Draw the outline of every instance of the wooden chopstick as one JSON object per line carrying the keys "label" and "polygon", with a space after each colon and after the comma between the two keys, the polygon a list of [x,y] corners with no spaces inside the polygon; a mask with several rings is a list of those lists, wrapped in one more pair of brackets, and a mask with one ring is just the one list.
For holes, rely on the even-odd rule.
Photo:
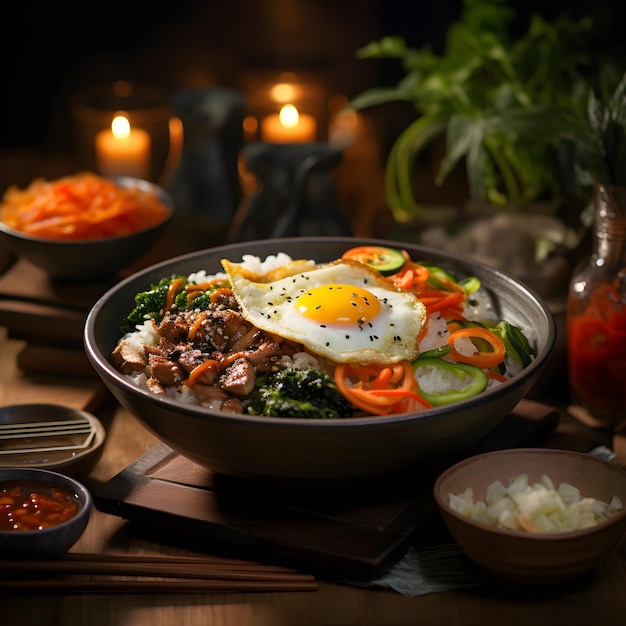
{"label": "wooden chopstick", "polygon": [[257,580],[253,581],[197,580],[156,581],[134,580],[113,580],[55,579],[36,579],[34,580],[2,580],[0,587],[0,595],[7,592],[14,593],[18,592],[39,593],[113,593],[126,594],[173,593],[180,594],[217,592],[222,593],[249,592],[315,591],[317,587],[316,581],[273,581]]}
{"label": "wooden chopstick", "polygon": [[165,578],[187,578],[227,580],[310,581],[311,575],[289,572],[278,572],[248,565],[241,566],[234,564],[227,565],[213,564],[199,565],[155,563],[119,562],[91,562],[52,560],[37,561],[23,560],[19,561],[2,561],[2,572],[34,572],[50,574],[65,574],[69,575],[82,574],[124,576],[145,576]]}
{"label": "wooden chopstick", "polygon": [[181,564],[206,566],[212,564],[223,564],[259,568],[265,571],[270,570],[274,571],[295,572],[293,568],[283,566],[263,564],[257,561],[243,560],[213,555],[199,556],[168,555],[160,554],[137,554],[115,553],[102,553],[68,552],[60,558],[61,561],[98,562],[149,563]]}
{"label": "wooden chopstick", "polygon": [[[80,553],[68,553],[57,560],[29,560],[1,561],[0,591],[40,593],[62,592],[73,593],[196,593],[219,592],[224,593],[270,591],[312,591],[318,588],[314,576],[300,573],[293,569],[281,566],[267,565],[253,561],[244,561],[212,556],[202,557]],[[118,577],[97,580],[93,576]],[[138,580],[129,576],[149,578],[149,580]],[[76,578],[82,575],[90,575],[91,578]]]}

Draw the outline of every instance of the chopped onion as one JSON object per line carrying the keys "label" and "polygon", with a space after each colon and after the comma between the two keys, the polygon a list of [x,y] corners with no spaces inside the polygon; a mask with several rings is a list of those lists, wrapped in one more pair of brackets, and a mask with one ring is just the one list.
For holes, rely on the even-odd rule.
{"label": "chopped onion", "polygon": [[508,486],[499,481],[492,482],[487,488],[485,496],[481,499],[475,499],[473,489],[469,488],[459,494],[449,494],[449,506],[455,511],[466,517],[497,527],[540,533],[551,533],[566,532],[595,526],[605,521],[622,509],[623,505],[620,499],[615,496],[607,503],[588,497],[583,497],[577,488],[567,483],[561,483],[556,489],[551,479],[544,474],[537,482],[531,484],[527,475],[524,474],[510,480]]}

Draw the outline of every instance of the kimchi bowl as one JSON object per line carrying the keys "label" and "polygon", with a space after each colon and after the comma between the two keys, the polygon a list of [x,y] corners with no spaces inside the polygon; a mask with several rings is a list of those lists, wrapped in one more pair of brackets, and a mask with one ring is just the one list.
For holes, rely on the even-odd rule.
{"label": "kimchi bowl", "polygon": [[[556,341],[555,323],[549,308],[534,292],[507,275],[478,263],[419,246],[386,240],[337,237],[275,239],[238,243],[192,252],[155,265],[124,279],[102,296],[93,307],[86,320],[84,338],[87,355],[91,363],[119,403],[166,445],[191,461],[226,476],[284,486],[355,484],[405,474],[438,457],[460,455],[483,438],[501,422],[533,386],[549,359]],[[499,319],[504,319],[522,329],[533,345],[533,358],[511,378],[478,394],[443,405],[430,404],[387,415],[372,415],[357,411],[346,417],[305,417],[237,413],[186,402],[165,393],[156,393],[121,371],[113,355],[123,335],[122,324],[135,302],[135,297],[168,276],[188,276],[203,270],[210,275],[223,272],[222,259],[238,264],[247,254],[262,259],[283,253],[294,259],[305,259],[324,264],[340,259],[345,252],[359,246],[380,246],[402,250],[411,258],[435,264],[460,279],[473,277],[478,280],[488,309]]]}
{"label": "kimchi bowl", "polygon": [[[16,256],[45,271],[50,278],[57,281],[90,283],[95,281],[115,278],[118,273],[140,261],[151,249],[174,217],[174,204],[169,192],[160,186],[149,181],[131,177],[119,177],[109,180],[90,173],[80,173],[51,181],[35,180],[24,190],[9,190],[0,206],[0,236]],[[28,224],[32,229],[27,229],[20,215],[21,211],[28,216],[37,212],[40,218],[37,224]]]}

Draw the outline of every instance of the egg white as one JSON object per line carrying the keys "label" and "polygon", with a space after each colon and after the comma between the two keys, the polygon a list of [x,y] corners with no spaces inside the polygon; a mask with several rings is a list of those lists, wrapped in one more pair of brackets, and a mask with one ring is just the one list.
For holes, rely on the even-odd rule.
{"label": "egg white", "polygon": [[[396,288],[376,271],[361,263],[348,260],[338,260],[325,265],[314,266],[308,261],[294,261],[268,274],[257,274],[245,268],[244,264],[235,264],[223,258],[222,265],[230,281],[232,289],[246,319],[257,327],[267,332],[302,344],[311,352],[339,363],[361,364],[376,363],[382,364],[415,359],[419,352],[418,337],[426,316],[426,308],[413,294]],[[343,284],[365,288],[377,298],[381,306],[380,312],[367,323],[333,324],[312,320],[299,312],[295,304],[296,298],[319,285]]]}

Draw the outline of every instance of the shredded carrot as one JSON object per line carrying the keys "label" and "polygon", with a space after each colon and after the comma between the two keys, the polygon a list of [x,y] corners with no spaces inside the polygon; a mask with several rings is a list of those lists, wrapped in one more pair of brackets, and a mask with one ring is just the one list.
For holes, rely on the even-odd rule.
{"label": "shredded carrot", "polygon": [[24,190],[12,185],[5,193],[0,208],[0,219],[10,227],[32,235],[48,239],[73,241],[99,239],[127,235],[163,222],[169,212],[154,191],[136,188],[122,187],[109,180],[88,172],[83,172],[51,181],[39,178],[33,180]]}
{"label": "shredded carrot", "polygon": [[430,270],[421,264],[408,260],[399,272],[387,277],[395,286],[406,291],[410,291],[419,298],[426,308],[428,315],[438,311],[443,317],[462,317],[466,295],[464,289],[457,283],[439,278],[439,282],[443,288],[436,289],[429,284]]}
{"label": "shredded carrot", "polygon": [[171,280],[167,293],[165,307],[165,311],[169,311],[172,307],[174,303],[177,294],[180,288],[186,281],[186,279],[182,277]]}
{"label": "shredded carrot", "polygon": [[[448,338],[448,343],[451,348],[450,355],[453,361],[468,363],[484,369],[489,369],[498,365],[503,361],[506,355],[506,349],[504,343],[499,337],[489,330],[480,326],[460,328],[452,332]],[[455,346],[456,340],[463,337],[484,339],[492,349],[491,351],[482,351],[477,349],[474,353],[470,355],[464,354],[458,351]]]}
{"label": "shredded carrot", "polygon": [[201,326],[203,321],[207,318],[207,312],[205,311],[197,315],[197,316],[188,332],[188,338],[193,341],[196,337],[197,333]]}
{"label": "shredded carrot", "polygon": [[187,290],[187,296],[186,301],[189,308],[191,304],[194,299],[203,293],[201,290],[195,290],[193,291]]}
{"label": "shredded carrot", "polygon": [[428,305],[424,303],[429,313],[433,313],[434,312],[452,308],[457,305],[461,305],[461,309],[462,311],[462,306],[465,301],[465,293],[456,292],[443,296],[436,301]]}
{"label": "shredded carrot", "polygon": [[424,407],[430,408],[430,404],[417,393],[417,383],[415,379],[411,363],[405,360],[397,364],[380,366],[376,365],[358,366],[353,366],[346,364],[339,364],[335,370],[335,381],[340,392],[355,406],[370,414],[381,415],[417,410],[420,404]]}
{"label": "shredded carrot", "polygon": [[224,283],[225,279],[223,277],[213,278],[215,279],[205,281],[201,283],[192,283],[188,284],[185,288],[189,291],[204,291],[208,290],[212,287]]}
{"label": "shredded carrot", "polygon": [[507,382],[509,379],[505,376],[497,372],[491,371],[493,370],[487,370],[486,373],[487,377],[494,380],[501,382]]}
{"label": "shredded carrot", "polygon": [[185,380],[185,385],[189,387],[193,386],[197,381],[200,376],[205,372],[212,369],[217,369],[218,363],[215,359],[207,359],[206,360],[192,369],[186,381]]}

